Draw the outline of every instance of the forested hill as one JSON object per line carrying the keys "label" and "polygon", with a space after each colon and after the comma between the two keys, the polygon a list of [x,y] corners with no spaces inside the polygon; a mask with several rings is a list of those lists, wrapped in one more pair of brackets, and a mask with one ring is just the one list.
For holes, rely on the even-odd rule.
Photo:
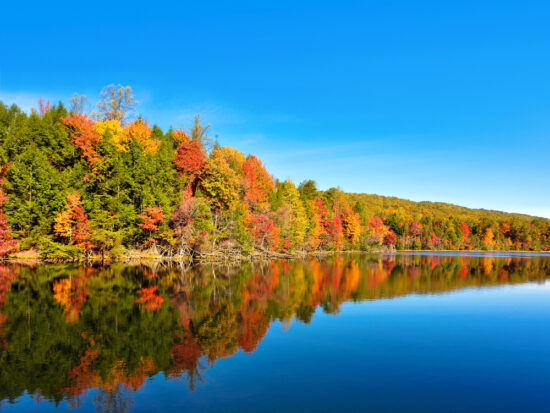
{"label": "forested hill", "polygon": [[450,216],[462,218],[467,220],[473,217],[480,219],[502,218],[515,219],[539,220],[548,222],[550,219],[526,214],[485,209],[481,208],[470,208],[444,202],[424,201],[414,201],[397,197],[372,194],[358,193],[348,193],[348,196],[355,202],[359,201],[363,203],[365,207],[371,210],[382,211],[383,215],[401,208],[407,211],[415,211],[422,214],[430,214],[440,219]]}
{"label": "forested hill", "polygon": [[6,256],[17,251],[38,250],[44,259],[78,259],[95,255],[122,260],[131,253],[152,249],[167,257],[245,256],[255,254],[310,252],[324,250],[429,249],[550,250],[550,220],[522,215],[470,209],[442,203],[416,202],[373,195],[344,193],[337,189],[318,191],[313,180],[299,184],[273,179],[259,159],[213,142],[198,115],[191,129],[172,129],[164,131],[140,118],[130,120],[134,100],[129,87],[111,86],[103,90],[96,112],[87,114],[85,98],[76,94],[69,107],[40,102],[37,109],[28,115],[15,106],[0,105],[0,162],[1,168],[0,205],[0,255]]}

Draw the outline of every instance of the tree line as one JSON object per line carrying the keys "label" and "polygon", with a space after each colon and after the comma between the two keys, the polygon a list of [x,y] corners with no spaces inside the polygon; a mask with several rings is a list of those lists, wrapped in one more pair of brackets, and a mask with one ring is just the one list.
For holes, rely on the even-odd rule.
{"label": "tree line", "polygon": [[153,248],[165,257],[249,256],[255,254],[289,254],[321,251],[394,249],[503,250],[550,250],[550,220],[522,215],[470,209],[439,203],[419,203],[374,195],[345,193],[335,187],[321,192],[312,179],[298,184],[273,178],[258,157],[244,154],[233,148],[223,147],[209,136],[209,129],[197,115],[191,128],[172,128],[165,132],[140,117],[132,118],[136,103],[130,87],[110,85],[104,89],[95,111],[88,111],[85,96],[74,95],[69,108],[40,100],[37,109],[28,115],[16,106],[0,106],[0,255],[6,256],[18,250],[38,249],[43,259],[80,259],[92,256],[120,259],[135,251]]}

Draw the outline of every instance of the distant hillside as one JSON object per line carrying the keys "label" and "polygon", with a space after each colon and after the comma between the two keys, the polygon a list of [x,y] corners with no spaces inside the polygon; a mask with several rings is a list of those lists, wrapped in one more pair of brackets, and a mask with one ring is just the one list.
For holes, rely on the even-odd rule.
{"label": "distant hillside", "polygon": [[548,218],[534,216],[526,214],[513,213],[495,210],[490,210],[482,208],[470,208],[450,203],[426,201],[413,201],[397,197],[372,194],[356,193],[349,193],[350,199],[364,203],[365,206],[374,211],[381,211],[385,212],[401,208],[409,210],[415,210],[423,214],[432,214],[440,219],[450,215],[458,217],[463,217],[466,219],[474,216],[480,219],[482,218],[497,217],[502,218],[535,219],[550,222]]}
{"label": "distant hillside", "polygon": [[[381,217],[392,230],[402,236],[408,247],[414,248],[414,243],[407,239],[407,234],[416,223],[432,228],[437,237],[441,237],[450,249],[454,249],[459,238],[468,235],[469,243],[458,248],[473,249],[530,249],[543,250],[548,249],[548,233],[550,229],[550,219],[523,214],[483,209],[474,209],[447,203],[426,201],[419,202],[393,197],[370,194],[348,193],[350,201],[355,204],[354,209],[363,215],[363,221],[367,222],[375,216]],[[422,239],[428,242],[432,234],[422,229]],[[423,241],[423,248],[427,247]]]}

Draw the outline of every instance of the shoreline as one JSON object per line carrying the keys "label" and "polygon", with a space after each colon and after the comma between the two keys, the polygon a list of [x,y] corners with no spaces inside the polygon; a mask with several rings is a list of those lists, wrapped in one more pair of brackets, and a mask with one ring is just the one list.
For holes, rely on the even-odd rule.
{"label": "shoreline", "polygon": [[6,262],[17,263],[47,264],[96,263],[110,264],[114,263],[133,264],[141,262],[178,263],[191,265],[213,263],[239,263],[278,260],[294,260],[318,257],[328,257],[340,254],[376,255],[383,254],[398,255],[403,253],[425,255],[429,254],[433,255],[453,253],[458,254],[517,254],[550,256],[550,251],[498,250],[406,250],[375,249],[368,251],[354,250],[336,251],[297,252],[293,253],[261,252],[257,252],[247,255],[235,254],[226,256],[222,253],[208,254],[194,258],[187,256],[181,257],[177,256],[167,257],[160,254],[146,251],[137,251],[133,250],[121,258],[113,259],[96,255],[85,258],[72,260],[42,260],[37,250],[31,251],[24,251],[9,256],[2,261]]}

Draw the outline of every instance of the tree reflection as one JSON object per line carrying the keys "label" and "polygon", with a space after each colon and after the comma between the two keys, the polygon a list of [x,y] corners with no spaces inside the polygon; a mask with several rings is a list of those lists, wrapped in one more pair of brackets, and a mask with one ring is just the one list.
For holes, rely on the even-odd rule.
{"label": "tree reflection", "polygon": [[124,413],[129,412],[134,405],[134,401],[131,395],[126,391],[122,385],[118,385],[113,389],[107,389],[99,388],[93,399],[93,403],[98,413]]}
{"label": "tree reflection", "polygon": [[128,411],[133,405],[131,394],[144,386],[148,378],[160,373],[170,379],[185,381],[191,390],[204,380],[204,371],[220,358],[229,357],[241,350],[248,353],[255,352],[274,319],[289,327],[292,320],[310,323],[318,307],[329,313],[337,314],[343,302],[390,298],[413,293],[439,293],[470,287],[478,287],[546,280],[550,274],[550,258],[533,256],[528,258],[514,257],[415,255],[359,256],[346,255],[317,260],[247,263],[239,267],[203,266],[185,270],[178,266],[128,266],[117,264],[106,267],[94,267],[51,265],[25,266],[10,264],[0,265],[0,400],[13,401],[25,392],[57,404],[65,399],[72,408],[81,406],[83,396],[91,389],[97,389],[93,401],[97,411],[114,412]]}

